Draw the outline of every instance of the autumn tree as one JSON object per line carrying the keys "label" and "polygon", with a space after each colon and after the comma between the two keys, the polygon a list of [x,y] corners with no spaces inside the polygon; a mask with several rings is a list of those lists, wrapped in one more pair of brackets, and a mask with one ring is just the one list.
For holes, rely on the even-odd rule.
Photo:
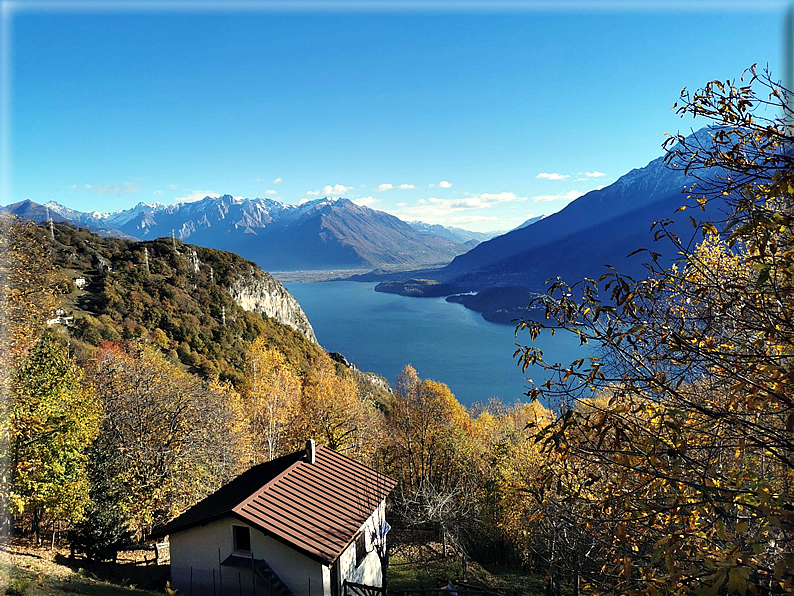
{"label": "autumn tree", "polygon": [[0,218],[0,310],[3,314],[0,352],[5,370],[15,367],[21,358],[32,348],[47,326],[46,321],[57,305],[59,295],[67,291],[69,283],[53,264],[45,243],[43,230],[31,222],[5,215]]}
{"label": "autumn tree", "polygon": [[234,432],[228,397],[221,387],[208,384],[171,363],[152,347],[133,343],[126,350],[114,344],[104,344],[89,368],[89,374],[104,405],[106,416],[97,442],[98,454],[102,455],[104,468],[111,477],[99,475],[95,480],[105,484],[118,494],[128,529],[138,537],[145,536],[153,526],[167,521],[197,502],[239,472],[238,438]]}
{"label": "autumn tree", "polygon": [[254,341],[246,352],[247,370],[248,375],[242,390],[242,395],[237,401],[237,416],[246,428],[245,433],[247,438],[249,457],[252,464],[271,460],[283,454],[289,428],[296,422],[301,395],[301,384],[299,376],[281,351],[268,345],[266,338],[260,337]]}
{"label": "autumn tree", "polygon": [[478,501],[476,466],[472,465],[474,455],[470,416],[445,384],[429,380],[421,381],[413,368],[407,365],[396,381],[397,392],[388,410],[387,423],[388,442],[385,447],[384,458],[389,474],[399,482],[393,496],[396,513],[405,525],[436,530],[444,541],[451,539],[460,549],[465,551],[466,539],[477,515]]}
{"label": "autumn tree", "polygon": [[[582,557],[587,586],[593,591],[611,593],[790,593],[794,586],[794,551],[792,547],[792,464],[794,421],[792,353],[794,349],[794,248],[792,244],[792,197],[794,189],[790,92],[753,67],[738,81],[713,81],[694,93],[684,90],[676,107],[680,114],[707,118],[716,124],[707,135],[674,135],[665,143],[668,167],[684,169],[694,180],[682,207],[702,216],[711,205],[726,213],[725,219],[691,220],[700,242],[676,235],[666,219],[655,224],[658,239],[673,243],[681,258],[670,267],[659,266],[656,252],[648,251],[647,279],[634,280],[612,269],[599,279],[568,285],[558,279],[543,299],[549,323],[522,322],[519,326],[533,337],[551,331],[571,332],[599,351],[593,356],[556,368],[558,375],[531,393],[568,405],[560,417],[537,436],[550,457],[539,482],[543,499],[576,504],[568,508],[577,523],[597,539],[588,550],[568,553]],[[542,351],[529,345],[519,353],[523,364],[544,363]]]}
{"label": "autumn tree", "polygon": [[306,439],[312,438],[336,451],[349,454],[366,461],[372,456],[380,441],[381,416],[374,403],[361,395],[354,378],[345,372],[339,373],[332,359],[323,352],[315,357],[304,381],[303,393],[300,404],[299,418],[293,433],[293,446],[298,448],[304,444]]}
{"label": "autumn tree", "polygon": [[[0,221],[0,314],[0,372],[0,394],[7,396],[13,391],[12,382],[13,373],[21,364],[46,328],[47,318],[58,303],[58,295],[64,291],[67,282],[54,267],[44,243],[42,230],[30,222],[11,216],[1,216]],[[12,456],[15,430],[11,426],[10,400],[3,400],[0,404],[0,499],[0,511],[5,520],[10,519],[9,498],[12,490],[9,483],[14,473]]]}
{"label": "autumn tree", "polygon": [[86,467],[87,449],[98,433],[102,414],[101,404],[92,391],[84,384],[82,371],[70,358],[66,350],[51,337],[45,335],[38,342],[16,371],[11,384],[9,415],[10,435],[11,511],[18,520],[24,517],[29,519],[33,530],[38,535],[43,521],[77,522],[81,520],[89,500]]}

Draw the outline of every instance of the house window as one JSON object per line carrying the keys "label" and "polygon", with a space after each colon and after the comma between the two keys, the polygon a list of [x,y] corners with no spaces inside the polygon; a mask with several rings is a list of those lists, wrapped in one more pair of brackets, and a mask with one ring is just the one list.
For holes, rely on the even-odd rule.
{"label": "house window", "polygon": [[250,530],[248,527],[238,526],[233,526],[233,546],[235,551],[241,551],[250,552],[251,548]]}
{"label": "house window", "polygon": [[359,566],[367,554],[366,545],[366,534],[362,531],[358,536],[355,543],[356,551],[356,566]]}

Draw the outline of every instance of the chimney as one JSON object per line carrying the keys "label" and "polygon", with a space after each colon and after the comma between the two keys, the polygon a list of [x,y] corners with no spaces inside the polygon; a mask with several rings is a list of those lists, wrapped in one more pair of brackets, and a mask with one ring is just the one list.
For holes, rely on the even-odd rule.
{"label": "chimney", "polygon": [[305,447],[306,455],[306,461],[310,464],[315,464],[315,442],[312,438],[306,441],[306,449]]}

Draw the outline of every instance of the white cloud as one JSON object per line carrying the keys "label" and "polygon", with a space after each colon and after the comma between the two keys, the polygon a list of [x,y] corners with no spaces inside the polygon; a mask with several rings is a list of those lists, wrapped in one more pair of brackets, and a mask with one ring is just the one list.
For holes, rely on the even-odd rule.
{"label": "white cloud", "polygon": [[162,190],[157,190],[153,192],[153,195],[161,195],[165,192]]}
{"label": "white cloud", "polygon": [[276,190],[272,189],[269,189],[264,192],[265,195],[273,196],[278,194]]}
{"label": "white cloud", "polygon": [[452,184],[448,181],[446,180],[442,180],[442,181],[436,184],[432,183],[429,186],[429,188],[451,188]]}
{"label": "white cloud", "polygon": [[563,201],[570,202],[584,195],[585,193],[575,190],[570,190],[569,192],[549,195],[539,195],[532,198],[533,202],[546,202]]}
{"label": "white cloud", "polygon": [[399,202],[395,205],[398,207],[402,207],[406,206],[406,203],[402,202]]}
{"label": "white cloud", "polygon": [[320,192],[319,190],[314,190],[316,191],[308,191],[305,193],[307,197],[308,196],[319,196]]}
{"label": "white cloud", "polygon": [[272,182],[272,184],[277,185],[281,183],[282,182],[282,178],[280,177],[276,177]]}
{"label": "white cloud", "polygon": [[571,176],[557,173],[552,173],[540,172],[536,177],[537,179],[556,180],[563,180],[568,178]]}
{"label": "white cloud", "polygon": [[431,204],[447,207],[451,209],[479,209],[488,207],[499,203],[510,202],[519,202],[526,201],[528,197],[521,197],[511,192],[504,192],[500,193],[483,193],[462,198],[456,199],[442,199],[434,197],[427,198],[427,202]]}
{"label": "white cloud", "polygon": [[[304,198],[299,201],[298,205],[302,205],[308,202],[309,202],[309,199],[305,198]],[[319,191],[317,191],[317,194],[319,194]]]}
{"label": "white cloud", "polygon": [[451,224],[464,224],[481,222],[492,221],[500,221],[499,217],[493,216],[471,215],[469,216],[465,216],[453,217],[448,220]]}
{"label": "white cloud", "polygon": [[78,189],[78,185],[74,184],[73,184],[69,187],[73,190],[77,190]]}
{"label": "white cloud", "polygon": [[352,201],[358,205],[370,207],[371,206],[381,202],[380,199],[370,196],[355,199]]}
{"label": "white cloud", "polygon": [[341,195],[353,190],[353,187],[349,187],[339,184],[335,184],[334,186],[326,185],[321,192],[325,195]]}
{"label": "white cloud", "polygon": [[585,172],[584,175],[588,178],[598,178],[606,176],[606,174],[602,172],[598,171],[594,171],[592,172]]}
{"label": "white cloud", "polygon": [[410,184],[400,184],[396,186],[390,183],[383,183],[385,184],[380,184],[377,188],[378,191],[387,191],[393,189],[398,189],[403,190],[410,189],[414,189],[416,185]]}
{"label": "white cloud", "polygon": [[413,206],[398,205],[396,210],[392,213],[405,220],[418,220],[430,223],[436,223],[450,225],[500,220],[497,216],[482,214],[472,214],[473,211],[483,210],[502,203],[517,203],[527,201],[527,197],[519,196],[512,192],[502,192],[500,193],[482,193],[461,198],[447,199],[432,197],[419,199]]}
{"label": "white cloud", "polygon": [[176,203],[186,203],[198,201],[203,199],[208,196],[213,198],[217,198],[221,196],[221,194],[211,190],[195,190],[194,191],[190,191],[184,196],[175,198],[174,201]]}
{"label": "white cloud", "polygon": [[169,184],[168,187],[169,189],[174,190],[178,189],[178,185],[174,184]]}
{"label": "white cloud", "polygon": [[87,184],[83,187],[87,190],[90,190],[94,187],[90,184]]}

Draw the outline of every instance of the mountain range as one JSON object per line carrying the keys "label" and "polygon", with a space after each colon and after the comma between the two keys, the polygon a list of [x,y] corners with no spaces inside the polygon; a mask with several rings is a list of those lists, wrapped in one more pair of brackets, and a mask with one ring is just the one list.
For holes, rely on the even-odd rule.
{"label": "mountain range", "polygon": [[[675,211],[687,201],[684,193],[696,181],[679,166],[669,167],[661,156],[642,167],[630,171],[609,186],[589,192],[552,215],[533,218],[507,233],[494,237],[456,228],[402,220],[345,199],[326,198],[288,206],[272,199],[246,199],[227,196],[171,205],[141,203],[130,209],[109,213],[76,211],[52,202],[42,206],[28,200],[0,209],[42,222],[49,213],[54,220],[70,222],[104,234],[125,238],[152,239],[169,235],[203,246],[236,252],[269,270],[375,269],[372,273],[351,277],[361,281],[381,281],[376,290],[413,296],[444,296],[480,312],[489,320],[508,322],[524,314],[528,297],[543,290],[547,279],[559,277],[572,281],[601,276],[607,264],[635,277],[646,273],[642,257],[627,257],[638,248],[651,248],[660,253],[663,264],[676,258],[676,249],[667,243],[654,243],[651,227],[655,221],[671,218],[670,230],[683,238],[696,239],[687,213]],[[688,144],[709,146],[715,130],[709,126],[694,133]],[[700,219],[720,218],[720,201],[711,201],[705,213],[697,212]]]}
{"label": "mountain range", "polygon": [[[562,210],[484,242],[440,269],[412,272],[411,279],[396,274],[388,277],[375,288],[379,291],[409,295],[450,296],[451,300],[481,312],[489,321],[508,322],[526,314],[525,309],[529,296],[544,289],[546,280],[560,276],[570,283],[588,277],[599,277],[609,264],[628,276],[642,276],[646,271],[642,256],[627,256],[638,248],[650,248],[661,254],[660,263],[668,263],[677,256],[677,251],[670,243],[654,242],[651,226],[654,222],[668,218],[672,220],[669,228],[686,242],[695,232],[689,220],[690,211],[676,213],[677,209],[687,202],[685,192],[696,180],[674,164],[670,168],[661,156],[644,167],[632,170],[610,185],[590,192],[573,201]],[[701,220],[720,218],[720,200],[710,202],[705,212],[698,212]],[[693,134],[696,142],[704,146],[712,142],[713,129],[705,128]],[[709,176],[720,174],[714,170]]]}
{"label": "mountain range", "polygon": [[140,203],[131,208],[110,213],[77,211],[53,202],[43,205],[26,201],[0,208],[0,212],[11,213],[41,222],[51,215],[54,221],[71,223],[108,236],[145,240],[174,235],[178,239],[203,246],[236,252],[267,270],[379,269],[392,270],[442,265],[471,248],[460,241],[419,230],[389,214],[358,205],[347,199],[324,198],[297,205],[286,205],[270,199],[246,199],[225,195],[217,198],[208,196],[198,201],[171,205]]}
{"label": "mountain range", "polygon": [[490,239],[501,234],[503,232],[476,232],[460,228],[449,226],[445,226],[438,224],[430,224],[419,221],[409,221],[408,224],[418,231],[428,234],[432,234],[452,241],[464,244],[468,247],[472,248],[482,242]]}

